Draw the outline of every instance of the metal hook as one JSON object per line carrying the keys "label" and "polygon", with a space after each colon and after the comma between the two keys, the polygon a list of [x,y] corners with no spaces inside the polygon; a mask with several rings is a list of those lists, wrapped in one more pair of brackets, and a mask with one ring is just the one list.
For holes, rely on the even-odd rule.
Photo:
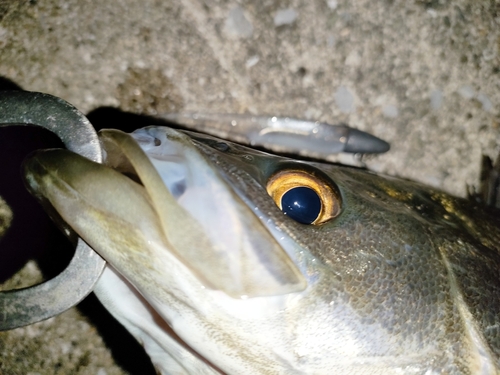
{"label": "metal hook", "polygon": [[[0,292],[0,330],[7,330],[31,324],[51,317],[61,313],[77,304],[91,292],[105,267],[106,262],[79,237],[75,254],[67,268],[56,277],[41,284],[22,289]],[[51,131],[57,135],[68,149],[97,162],[102,162],[102,153],[96,132],[86,117],[73,106],[61,99],[47,94],[21,91],[2,91],[0,95],[0,126],[27,125],[35,125],[43,127]]]}

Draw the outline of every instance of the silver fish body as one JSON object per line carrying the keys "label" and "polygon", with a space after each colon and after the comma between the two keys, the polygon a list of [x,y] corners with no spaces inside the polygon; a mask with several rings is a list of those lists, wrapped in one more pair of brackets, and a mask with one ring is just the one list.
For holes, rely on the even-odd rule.
{"label": "silver fish body", "polygon": [[[161,374],[498,374],[500,370],[500,223],[498,212],[411,182],[378,176],[367,171],[327,164],[303,162],[271,155],[203,135],[150,126],[129,135],[115,131],[103,131],[100,138],[108,156],[104,167],[65,151],[46,151],[35,155],[26,165],[27,180],[35,194],[50,203],[64,220],[110,264],[96,290],[101,301],[145,347]],[[337,201],[339,212],[324,222],[310,225],[299,223],[283,213],[268,192],[269,180],[292,171],[309,175],[326,185]]]}

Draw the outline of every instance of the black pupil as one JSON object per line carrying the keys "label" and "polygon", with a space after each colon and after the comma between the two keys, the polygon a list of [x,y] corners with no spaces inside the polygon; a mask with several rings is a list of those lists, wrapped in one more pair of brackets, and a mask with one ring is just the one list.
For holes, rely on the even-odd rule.
{"label": "black pupil", "polygon": [[305,187],[297,187],[290,190],[283,195],[281,200],[282,210],[284,213],[299,223],[310,224],[314,222],[318,216],[321,210],[321,202],[317,193],[312,189]]}

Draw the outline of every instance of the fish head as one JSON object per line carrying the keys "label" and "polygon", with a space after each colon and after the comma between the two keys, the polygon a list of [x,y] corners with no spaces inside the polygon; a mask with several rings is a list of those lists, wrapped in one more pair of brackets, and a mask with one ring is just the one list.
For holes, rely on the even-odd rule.
{"label": "fish head", "polygon": [[[142,342],[160,372],[250,374],[379,374],[480,371],[493,374],[498,363],[493,344],[496,336],[487,337],[482,325],[499,322],[498,311],[490,312],[486,298],[498,303],[499,252],[494,249],[479,256],[476,247],[492,248],[499,234],[484,230],[483,242],[475,240],[476,220],[467,219],[470,213],[462,201],[410,182],[381,177],[366,171],[318,163],[304,162],[271,155],[208,136],[161,127],[146,127],[129,135],[112,129],[99,134],[107,158],[105,167],[63,150],[40,151],[26,163],[26,179],[34,194],[44,199],[111,266],[95,290],[106,307]],[[474,265],[473,276],[458,277],[464,260]],[[476,297],[463,293],[466,286],[471,293],[480,286],[486,288]],[[313,200],[300,198],[304,189]],[[286,195],[299,187],[298,197]],[[314,206],[304,214],[299,206]],[[478,311],[478,304],[487,306],[485,312]]]}

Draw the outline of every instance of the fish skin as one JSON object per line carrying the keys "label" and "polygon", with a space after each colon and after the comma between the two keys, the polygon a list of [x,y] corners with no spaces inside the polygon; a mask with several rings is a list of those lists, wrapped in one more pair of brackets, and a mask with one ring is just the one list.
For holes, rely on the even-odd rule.
{"label": "fish skin", "polygon": [[[378,323],[395,341],[394,348],[412,348],[417,352],[425,345],[425,339],[433,336],[436,343],[444,339],[435,333],[436,326],[447,327],[447,335],[458,338],[465,346],[454,353],[454,363],[443,364],[444,372],[466,372],[463,360],[468,357],[466,347],[472,342],[479,347],[478,352],[486,352],[490,364],[484,366],[485,373],[497,373],[500,352],[498,324],[500,317],[500,282],[500,258],[499,254],[500,226],[498,211],[463,199],[453,197],[434,189],[410,181],[378,176],[367,171],[318,163],[308,163],[326,174],[337,186],[343,198],[344,211],[341,216],[318,228],[299,224],[278,215],[270,218],[281,223],[280,227],[324,265],[328,266],[331,280],[339,280],[335,288],[320,287],[326,293],[316,296],[326,302],[347,298],[362,320]],[[375,341],[369,347],[385,348],[387,343]],[[224,163],[216,153],[213,162],[220,166]],[[268,172],[260,178],[262,184],[272,172]],[[241,146],[233,146],[235,154],[241,153]],[[240,168],[253,172],[245,164],[240,162]],[[454,340],[446,340],[451,347]],[[473,318],[475,325],[466,321]],[[450,349],[442,346],[444,353]],[[444,313],[448,319],[440,319]],[[386,306],[389,299],[392,306]]]}
{"label": "fish skin", "polygon": [[[180,297],[167,285],[153,288],[136,272],[127,273],[132,266],[116,266],[117,270],[132,283],[181,338],[202,360],[188,368],[201,370],[207,364],[229,374],[413,374],[436,373],[461,374],[473,373],[496,374],[500,366],[500,257],[499,253],[500,223],[498,211],[441,192],[413,182],[381,176],[362,170],[328,164],[303,162],[267,154],[207,136],[186,132],[201,158],[214,168],[240,199],[257,212],[260,222],[274,235],[280,233],[289,240],[282,243],[287,253],[307,280],[308,286],[304,291],[284,295],[237,300],[217,291],[207,291],[207,304],[200,300],[203,293],[190,300],[188,295]],[[342,199],[342,212],[337,218],[319,226],[309,226],[297,223],[283,214],[265,191],[266,180],[276,171],[287,167],[305,169],[322,175],[337,189]],[[255,309],[266,335],[252,331],[251,336],[237,330],[256,326],[234,313],[239,312],[237,305]],[[202,326],[201,338],[192,337],[194,321]],[[127,328],[144,340],[143,333],[131,330],[138,324],[129,322]],[[179,311],[192,315],[192,319],[176,316]],[[267,317],[266,306],[274,313]],[[292,241],[295,248],[285,248]],[[259,305],[266,299],[273,302]],[[112,256],[107,260],[115,266]],[[124,312],[110,310],[116,315]],[[187,311],[182,304],[189,304]]]}

